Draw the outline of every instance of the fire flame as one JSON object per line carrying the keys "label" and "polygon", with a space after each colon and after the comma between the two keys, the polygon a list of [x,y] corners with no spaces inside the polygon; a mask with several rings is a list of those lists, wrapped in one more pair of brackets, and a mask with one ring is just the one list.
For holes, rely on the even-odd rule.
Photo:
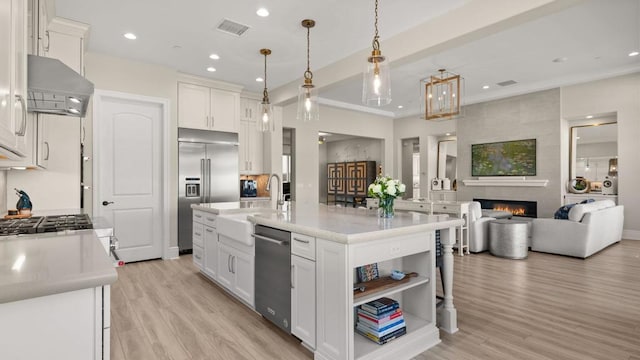
{"label": "fire flame", "polygon": [[505,211],[510,212],[515,216],[520,216],[525,215],[525,210],[527,210],[523,207],[512,207],[504,205],[496,205],[498,206],[494,206],[493,210],[500,211]]}

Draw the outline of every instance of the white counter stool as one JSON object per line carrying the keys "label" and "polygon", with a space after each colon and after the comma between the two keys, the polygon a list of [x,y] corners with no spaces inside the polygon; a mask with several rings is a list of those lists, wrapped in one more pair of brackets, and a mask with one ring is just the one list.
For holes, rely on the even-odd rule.
{"label": "white counter stool", "polygon": [[510,220],[504,219],[499,219],[489,222],[489,250],[492,255],[512,259],[525,259],[528,255],[528,229],[529,223],[525,221]]}

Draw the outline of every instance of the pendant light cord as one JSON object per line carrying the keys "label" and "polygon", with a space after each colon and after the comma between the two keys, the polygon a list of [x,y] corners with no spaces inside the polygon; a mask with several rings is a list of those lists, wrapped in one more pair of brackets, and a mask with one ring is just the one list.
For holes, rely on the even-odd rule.
{"label": "pendant light cord", "polygon": [[267,88],[267,55],[265,52],[264,57],[264,83],[263,98],[263,102],[268,103],[269,103],[269,100]]}
{"label": "pendant light cord", "polygon": [[374,38],[372,44],[374,50],[379,50],[379,40],[378,42],[379,37],[378,32],[378,0],[375,0],[375,23],[374,21],[375,33]]}

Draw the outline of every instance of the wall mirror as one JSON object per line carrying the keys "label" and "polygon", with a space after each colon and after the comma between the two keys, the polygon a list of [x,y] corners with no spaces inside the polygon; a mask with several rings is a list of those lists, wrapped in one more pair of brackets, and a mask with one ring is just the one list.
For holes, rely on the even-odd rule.
{"label": "wall mirror", "polygon": [[442,140],[438,142],[437,177],[441,179],[447,178],[452,181],[457,178],[457,170],[456,166],[457,154],[457,141],[454,137],[454,139]]}
{"label": "wall mirror", "polygon": [[617,157],[618,153],[617,128],[617,124],[614,119],[606,119],[609,121],[604,123],[575,126],[571,127],[570,177],[572,179],[579,177],[583,177],[591,182],[591,191],[597,192],[601,190],[601,185],[606,176],[617,176]]}

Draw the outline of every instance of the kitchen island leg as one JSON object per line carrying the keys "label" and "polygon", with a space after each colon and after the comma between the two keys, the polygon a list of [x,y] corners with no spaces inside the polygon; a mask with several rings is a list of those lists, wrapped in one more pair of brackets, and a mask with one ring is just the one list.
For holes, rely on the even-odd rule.
{"label": "kitchen island leg", "polygon": [[457,321],[457,311],[453,302],[453,263],[454,259],[452,246],[456,243],[456,227],[440,230],[440,238],[443,249],[443,270],[442,274],[443,278],[443,289],[444,297],[443,306],[437,309],[437,321],[439,328],[451,334],[458,332]]}

